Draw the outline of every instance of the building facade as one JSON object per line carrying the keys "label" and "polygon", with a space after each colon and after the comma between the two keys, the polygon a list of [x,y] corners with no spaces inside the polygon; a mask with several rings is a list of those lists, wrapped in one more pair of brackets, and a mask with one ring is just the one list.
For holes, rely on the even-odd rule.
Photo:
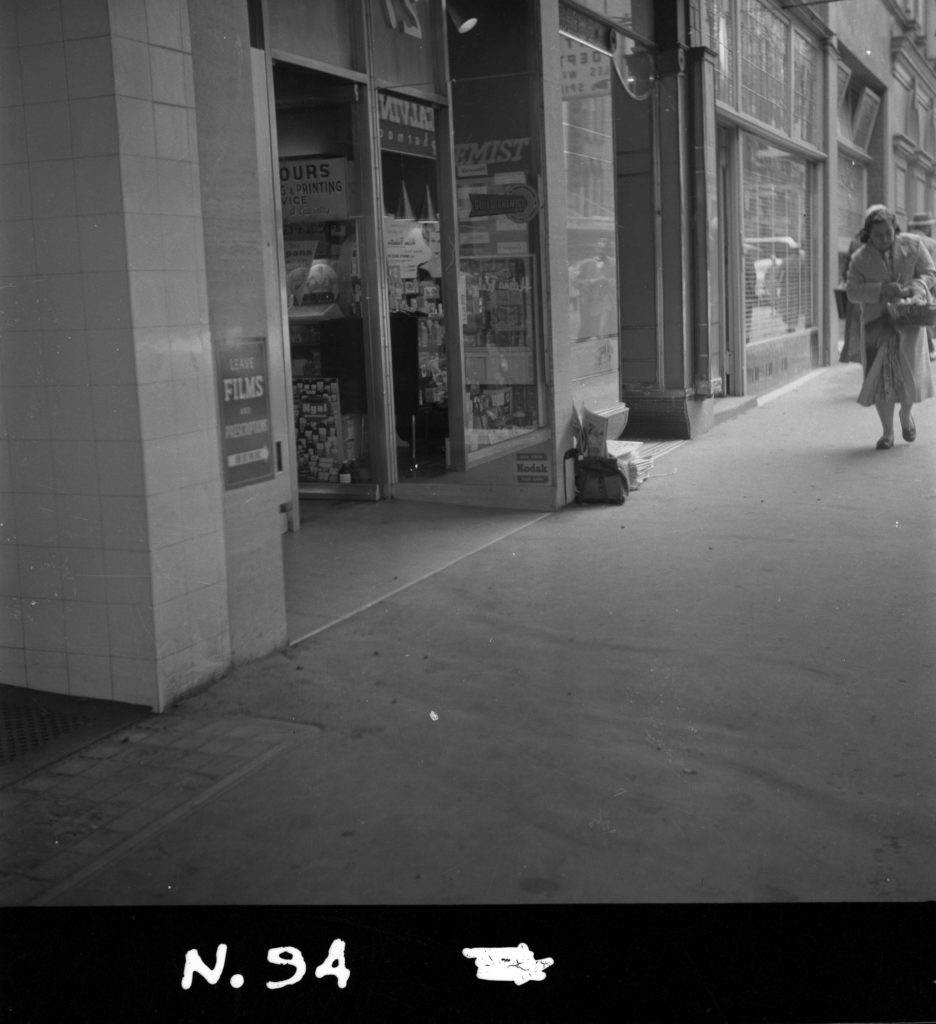
{"label": "building facade", "polygon": [[628,437],[691,437],[709,428],[721,397],[757,394],[834,359],[840,330],[831,298],[843,254],[868,202],[890,202],[902,218],[934,206],[936,123],[933,4],[862,0],[818,6],[769,0],[471,0],[463,14],[433,0],[0,0],[0,214],[3,220],[0,327],[0,682],[164,708],[193,687],[287,644],[282,534],[301,528],[303,502],[317,499],[416,500],[551,510],[570,500],[565,463],[577,410],[628,404]]}

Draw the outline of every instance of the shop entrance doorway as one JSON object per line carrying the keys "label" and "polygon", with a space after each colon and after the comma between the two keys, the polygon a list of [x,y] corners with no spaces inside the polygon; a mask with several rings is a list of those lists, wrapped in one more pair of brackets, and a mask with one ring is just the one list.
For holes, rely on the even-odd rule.
{"label": "shop entrance doorway", "polygon": [[365,123],[357,85],[315,70],[274,61],[273,80],[281,225],[282,267],[289,338],[288,360],[291,372],[296,469],[299,498],[374,498],[377,494],[374,456],[379,434],[373,418],[361,268],[366,258],[364,232],[360,231],[365,186],[359,139]]}
{"label": "shop entrance doorway", "polygon": [[449,436],[448,367],[442,287],[442,267],[438,213],[438,189],[437,164],[434,159],[400,152],[381,150],[382,189],[384,198],[384,235],[387,262],[397,473],[399,479],[426,480],[442,475],[450,465]]}

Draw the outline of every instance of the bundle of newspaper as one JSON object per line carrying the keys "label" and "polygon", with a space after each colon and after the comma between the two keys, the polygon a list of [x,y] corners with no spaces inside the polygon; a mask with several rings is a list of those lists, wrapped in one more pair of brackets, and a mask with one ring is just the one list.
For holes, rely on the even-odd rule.
{"label": "bundle of newspaper", "polygon": [[624,430],[628,419],[629,409],[625,403],[616,404],[596,411],[583,404],[581,415],[574,408],[580,442],[579,448],[588,456],[605,456],[609,454],[607,443],[619,439]]}
{"label": "bundle of newspaper", "polygon": [[621,469],[625,473],[631,490],[636,490],[646,481],[654,465],[654,460],[650,457],[642,455],[643,442],[637,441],[607,441],[606,446],[608,456],[616,458]]}

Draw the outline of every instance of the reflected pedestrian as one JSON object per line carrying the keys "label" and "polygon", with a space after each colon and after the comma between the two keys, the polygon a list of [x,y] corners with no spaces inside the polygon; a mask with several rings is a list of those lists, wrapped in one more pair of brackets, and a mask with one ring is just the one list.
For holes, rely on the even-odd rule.
{"label": "reflected pedestrian", "polygon": [[861,305],[862,364],[865,377],[857,400],[863,406],[876,406],[883,432],[875,447],[889,450],[894,444],[894,411],[899,402],[902,436],[907,443],[916,440],[916,430],[911,411],[913,404],[935,395],[931,367],[927,352],[925,327],[911,325],[895,327],[887,313],[887,304],[902,298],[917,298],[928,304],[931,300],[931,289],[936,288],[936,266],[921,240],[913,234],[901,234],[894,215],[888,208],[874,209],[866,218],[860,236],[863,245],[855,253],[849,266],[846,287],[849,300]]}

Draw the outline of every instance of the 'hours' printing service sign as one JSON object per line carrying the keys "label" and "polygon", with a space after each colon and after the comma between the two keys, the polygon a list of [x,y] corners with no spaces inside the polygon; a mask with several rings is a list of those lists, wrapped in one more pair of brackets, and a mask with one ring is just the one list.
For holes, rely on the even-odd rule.
{"label": "'hours' printing service sign", "polygon": [[216,349],[218,390],[221,415],[223,471],[226,490],[273,478],[275,469],[270,416],[266,339],[260,338],[221,340]]}

